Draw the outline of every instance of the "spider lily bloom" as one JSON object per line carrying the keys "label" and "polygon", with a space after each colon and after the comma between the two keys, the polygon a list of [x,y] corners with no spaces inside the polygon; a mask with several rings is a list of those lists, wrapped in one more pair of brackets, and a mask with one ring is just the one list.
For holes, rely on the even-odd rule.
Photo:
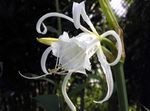
{"label": "spider lily bloom", "polygon": [[[47,30],[46,26],[43,22],[46,18],[51,17],[60,17],[66,19],[70,21],[74,24],[75,28],[78,29],[82,30],[83,32],[74,37],[70,38],[67,32],[63,32],[63,34],[59,36],[59,38],[58,39],[50,38],[44,38],[38,39],[40,43],[41,42],[45,44],[49,44],[50,45],[45,51],[42,56],[41,61],[41,67],[46,76],[47,75],[51,72],[46,69],[46,61],[49,53],[52,51],[52,54],[57,57],[57,59],[55,69],[56,69],[54,73],[62,75],[61,74],[66,75],[63,81],[62,88],[62,92],[65,100],[72,111],[76,111],[76,108],[72,102],[69,98],[66,92],[66,87],[67,83],[70,78],[72,73],[74,72],[78,72],[82,74],[86,74],[86,70],[91,70],[91,66],[90,59],[94,54],[97,54],[98,59],[106,78],[107,85],[108,89],[107,93],[104,99],[100,101],[95,101],[93,102],[99,103],[103,103],[103,102],[108,100],[112,94],[113,90],[113,81],[112,74],[110,66],[116,65],[119,61],[121,57],[122,48],[121,41],[118,35],[115,31],[111,30],[106,32],[101,35],[99,35],[89,18],[85,10],[85,6],[84,2],[78,3],[73,2],[73,6],[72,11],[73,18],[67,16],[63,14],[55,12],[46,14],[40,18],[37,24],[36,28],[38,33],[45,34],[46,34]],[[112,63],[108,63],[106,58],[103,52],[101,44],[101,40],[105,37],[110,36],[108,35],[112,35],[116,40],[118,52],[118,54],[116,58]],[[81,16],[83,19],[87,24],[90,28],[92,30],[89,30],[83,26],[81,25],[80,20]],[[41,30],[41,26],[43,26],[44,30],[42,32]],[[65,71],[61,72],[57,70],[62,69]]]}

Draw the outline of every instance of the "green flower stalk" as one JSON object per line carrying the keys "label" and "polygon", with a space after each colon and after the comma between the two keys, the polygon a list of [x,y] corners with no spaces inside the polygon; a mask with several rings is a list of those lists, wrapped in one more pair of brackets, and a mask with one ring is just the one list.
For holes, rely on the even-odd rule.
{"label": "green flower stalk", "polygon": [[125,51],[124,47],[123,32],[119,25],[115,16],[109,3],[109,0],[98,0],[103,11],[111,28],[115,30],[120,36],[120,37],[122,44],[122,55],[121,60],[117,65],[112,67],[115,79],[116,79],[117,90],[118,94],[119,110],[120,111],[128,111],[128,101],[126,87],[124,73],[123,65],[125,60]]}
{"label": "green flower stalk", "polygon": [[122,56],[121,60],[124,64],[125,56],[125,52],[124,43],[123,36],[123,32],[117,21],[117,19],[114,13],[113,12],[113,11],[110,5],[109,0],[98,0],[99,3],[102,9],[103,13],[104,13],[109,24],[112,29],[116,31],[119,35],[122,43]]}

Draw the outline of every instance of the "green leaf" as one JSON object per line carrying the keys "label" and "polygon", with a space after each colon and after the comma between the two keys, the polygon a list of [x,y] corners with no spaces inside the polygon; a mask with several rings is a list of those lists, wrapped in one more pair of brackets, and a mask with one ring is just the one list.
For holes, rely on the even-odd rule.
{"label": "green leaf", "polygon": [[37,102],[37,105],[45,109],[47,110],[45,111],[60,111],[60,107],[59,103],[60,105],[58,98],[58,96],[54,95],[40,95],[42,96],[38,96],[34,98]]}

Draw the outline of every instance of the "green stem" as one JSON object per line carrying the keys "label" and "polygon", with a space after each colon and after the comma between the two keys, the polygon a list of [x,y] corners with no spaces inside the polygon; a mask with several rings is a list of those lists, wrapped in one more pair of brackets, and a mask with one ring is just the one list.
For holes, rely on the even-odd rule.
{"label": "green stem", "polygon": [[113,42],[110,40],[106,38],[102,38],[101,43],[105,45],[112,53],[115,58],[117,55],[117,49]]}
{"label": "green stem", "polygon": [[112,67],[116,83],[117,87],[118,97],[119,107],[119,111],[128,111],[128,101],[126,87],[124,73],[124,69],[123,64],[124,63],[120,62],[118,64]]}
{"label": "green stem", "polygon": [[119,25],[115,16],[112,10],[108,0],[98,0],[102,9],[103,13],[104,13],[109,24],[113,29],[115,29],[119,27]]}
{"label": "green stem", "polygon": [[[59,18],[57,18],[57,25],[59,34],[63,33],[62,32],[61,19]],[[56,12],[60,12],[59,4],[59,0],[56,0],[55,2],[56,8]]]}
{"label": "green stem", "polygon": [[113,62],[115,58],[113,54],[106,48],[102,46],[102,49],[105,55],[109,62]]}

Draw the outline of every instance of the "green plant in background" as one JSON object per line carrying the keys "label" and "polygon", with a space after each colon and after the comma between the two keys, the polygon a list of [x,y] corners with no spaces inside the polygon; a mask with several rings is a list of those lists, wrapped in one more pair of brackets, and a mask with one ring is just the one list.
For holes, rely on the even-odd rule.
{"label": "green plant in background", "polygon": [[[49,13],[45,15],[40,18],[37,24],[37,32],[42,34],[46,34],[47,30],[46,26],[43,22],[46,18],[51,17],[59,17],[64,18],[72,22],[76,29],[80,29],[83,32],[76,36],[69,38],[69,33],[65,32],[61,35],[60,35],[58,39],[52,38],[38,38],[37,40],[40,42],[50,46],[45,51],[42,56],[41,61],[41,68],[45,74],[40,76],[36,76],[30,77],[25,76],[20,73],[21,76],[28,79],[38,79],[52,74],[65,75],[65,77],[62,83],[62,87],[61,87],[64,98],[69,107],[72,111],[76,111],[76,106],[81,108],[83,105],[87,111],[89,111],[92,109],[96,110],[100,109],[104,111],[108,109],[108,102],[104,103],[106,101],[110,98],[113,92],[113,81],[111,67],[112,65],[114,76],[115,76],[120,107],[120,111],[127,111],[128,109],[126,92],[124,76],[123,71],[123,64],[125,56],[124,50],[122,30],[121,30],[107,0],[99,0],[102,9],[105,14],[108,21],[113,30],[108,31],[100,35],[99,34],[94,27],[92,23],[87,15],[85,11],[85,6],[84,2],[78,3],[74,3],[72,9],[73,19],[63,14],[57,12]],[[78,84],[74,81],[77,79],[72,79],[68,82],[73,72],[74,73],[79,73],[84,74],[80,76],[86,76],[87,76],[86,70],[91,71],[91,61],[93,55],[96,59],[95,65],[99,60],[100,65],[96,66],[96,70],[92,73],[88,72],[88,73],[88,79],[83,79],[80,77],[81,81],[81,84]],[[46,69],[46,62],[48,55],[51,51],[56,58],[56,64],[54,69]],[[63,102],[58,102],[58,100],[63,101],[54,96],[48,96],[54,99],[56,98],[55,104],[60,104],[62,109],[65,111],[69,109],[66,109]],[[89,30],[80,23],[80,16],[87,24],[91,30]],[[102,103],[104,104],[97,104],[95,108],[92,99],[97,100],[98,94],[101,101],[93,101],[96,103]],[[117,40],[111,39],[106,37],[112,35]],[[60,18],[58,19],[58,27],[62,27],[61,26]],[[66,89],[71,90],[68,97]],[[47,100],[48,98],[42,99],[44,98],[37,98],[37,100]],[[60,92],[58,89],[57,94],[59,98]],[[49,100],[43,104],[51,103]],[[81,97],[77,96],[82,91]],[[41,26],[45,29],[41,32]],[[59,28],[59,33],[63,29]],[[89,92],[89,90],[93,90],[94,92]],[[67,87],[67,82],[68,84],[71,87]],[[94,61],[92,61],[92,64],[94,64]],[[89,96],[87,96],[91,93],[93,93]],[[60,105],[56,105],[57,108]],[[49,110],[52,110],[50,107]],[[103,87],[107,87],[106,89]],[[59,85],[56,86],[59,87]],[[58,6],[58,1],[57,4]]]}

